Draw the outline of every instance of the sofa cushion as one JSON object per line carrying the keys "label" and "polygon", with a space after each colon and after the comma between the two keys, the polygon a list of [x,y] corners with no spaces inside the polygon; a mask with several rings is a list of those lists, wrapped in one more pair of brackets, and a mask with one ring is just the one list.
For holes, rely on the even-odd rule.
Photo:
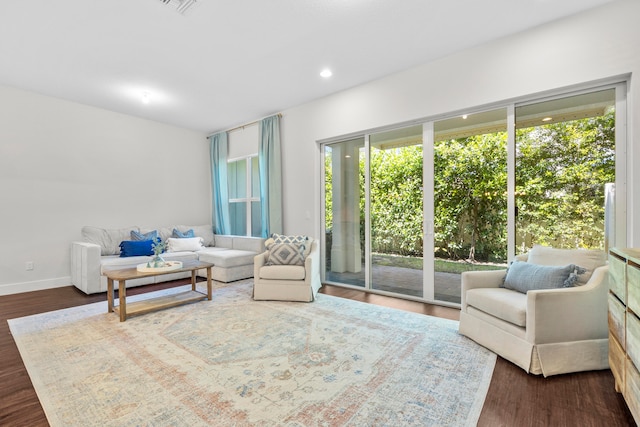
{"label": "sofa cushion", "polygon": [[166,261],[185,261],[198,260],[198,254],[193,251],[182,251],[180,252],[168,252],[161,254],[162,258]]}
{"label": "sofa cushion", "polygon": [[502,287],[524,293],[530,290],[543,289],[550,289],[568,287],[574,286],[579,275],[585,273],[585,269],[572,264],[560,267],[554,266],[532,264],[527,262],[522,262],[516,261],[510,265]]}
{"label": "sofa cushion", "polygon": [[217,267],[228,268],[249,265],[253,265],[254,258],[257,254],[255,252],[231,249],[221,250],[215,250],[213,251],[208,248],[198,252],[200,261],[213,263]]}
{"label": "sofa cushion", "polygon": [[[234,237],[229,235],[216,235],[215,238],[215,246],[218,247],[232,249],[237,249],[233,247],[234,242]],[[236,248],[238,249],[245,250],[245,248]]]}
{"label": "sofa cushion", "polygon": [[266,265],[296,265],[300,266],[304,264],[304,252],[305,248],[304,244],[296,243],[272,243],[267,248],[268,252],[267,256]]}
{"label": "sofa cushion", "polygon": [[167,247],[166,252],[197,251],[203,249],[202,238],[200,237],[195,237],[191,238],[167,238]]}
{"label": "sofa cushion", "polygon": [[260,268],[259,272],[260,278],[264,279],[273,280],[292,280],[299,281],[305,279],[305,270],[304,266],[293,266],[275,265],[270,266],[264,266]]}
{"label": "sofa cushion", "polygon": [[232,246],[224,246],[216,241],[216,246],[221,246],[233,249],[241,250],[252,251],[256,253],[260,253],[265,250],[264,239],[256,237],[240,236],[233,236]]}
{"label": "sofa cushion", "polygon": [[176,226],[177,230],[184,232],[188,230],[193,230],[194,236],[203,238],[203,245],[209,247],[215,246],[215,237],[212,225],[203,225],[193,226],[180,225]]}
{"label": "sofa cushion", "polygon": [[527,262],[532,264],[554,266],[564,266],[570,264],[574,264],[583,268],[587,271],[578,277],[577,284],[582,285],[587,283],[596,268],[605,265],[607,260],[606,253],[601,250],[571,249],[561,249],[543,246],[539,245],[535,245],[528,253]]}
{"label": "sofa cushion", "polygon": [[81,234],[85,242],[96,244],[101,247],[101,255],[120,255],[120,243],[125,240],[129,240],[132,230],[140,231],[137,226],[115,229],[108,229],[90,226],[84,226],[81,230]]}
{"label": "sofa cushion", "polygon": [[147,256],[154,254],[153,246],[155,242],[154,240],[127,240],[120,243],[120,257]]}
{"label": "sofa cushion", "polygon": [[508,322],[522,327],[526,327],[526,312],[527,298],[526,294],[503,288],[478,288],[468,290],[465,295],[466,304]]}

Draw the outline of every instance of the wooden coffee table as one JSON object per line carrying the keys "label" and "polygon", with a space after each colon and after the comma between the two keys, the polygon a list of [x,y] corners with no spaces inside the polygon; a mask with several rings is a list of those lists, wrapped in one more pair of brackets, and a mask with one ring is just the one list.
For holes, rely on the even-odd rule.
{"label": "wooden coffee table", "polygon": [[[108,306],[108,313],[114,312],[119,313],[120,321],[123,322],[131,315],[142,314],[162,309],[202,300],[212,300],[212,282],[211,269],[214,264],[198,261],[185,261],[181,268],[168,271],[148,272],[139,272],[136,267],[121,269],[108,270],[103,273],[107,278],[108,286],[107,294]],[[126,299],[126,281],[145,277],[179,273],[181,272],[191,272],[191,290],[178,293],[149,299],[127,304]],[[201,269],[207,269],[207,293],[205,294],[196,289],[196,272]],[[118,293],[119,305],[114,306],[114,281],[118,282]]]}

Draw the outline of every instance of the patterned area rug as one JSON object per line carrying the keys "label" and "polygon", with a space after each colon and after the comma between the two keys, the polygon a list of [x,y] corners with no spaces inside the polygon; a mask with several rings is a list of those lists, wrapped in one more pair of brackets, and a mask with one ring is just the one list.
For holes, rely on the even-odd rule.
{"label": "patterned area rug", "polygon": [[[214,288],[214,299],[134,317],[120,323],[116,314],[107,314],[105,302],[10,320],[9,325],[51,426],[404,426],[475,426],[482,407],[497,357],[456,332],[458,322],[391,309],[321,294],[314,303],[260,302],[251,300],[251,282],[247,281]],[[128,298],[132,300],[151,297],[158,292]],[[178,292],[183,287],[160,291],[164,293]]]}

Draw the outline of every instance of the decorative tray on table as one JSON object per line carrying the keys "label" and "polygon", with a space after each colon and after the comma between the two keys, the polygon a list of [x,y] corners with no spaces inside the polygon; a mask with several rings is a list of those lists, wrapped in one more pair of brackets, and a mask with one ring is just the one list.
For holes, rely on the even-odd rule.
{"label": "decorative tray on table", "polygon": [[156,267],[150,262],[137,265],[137,271],[145,273],[163,272],[181,269],[183,267],[183,263],[179,261],[166,261],[162,266]]}

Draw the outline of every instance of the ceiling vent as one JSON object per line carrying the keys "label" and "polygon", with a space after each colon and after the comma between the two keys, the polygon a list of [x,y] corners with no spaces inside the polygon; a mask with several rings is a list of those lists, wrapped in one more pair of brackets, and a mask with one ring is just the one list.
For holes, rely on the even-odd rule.
{"label": "ceiling vent", "polygon": [[175,8],[181,14],[186,14],[189,9],[196,5],[197,0],[160,0],[163,4],[170,5]]}

